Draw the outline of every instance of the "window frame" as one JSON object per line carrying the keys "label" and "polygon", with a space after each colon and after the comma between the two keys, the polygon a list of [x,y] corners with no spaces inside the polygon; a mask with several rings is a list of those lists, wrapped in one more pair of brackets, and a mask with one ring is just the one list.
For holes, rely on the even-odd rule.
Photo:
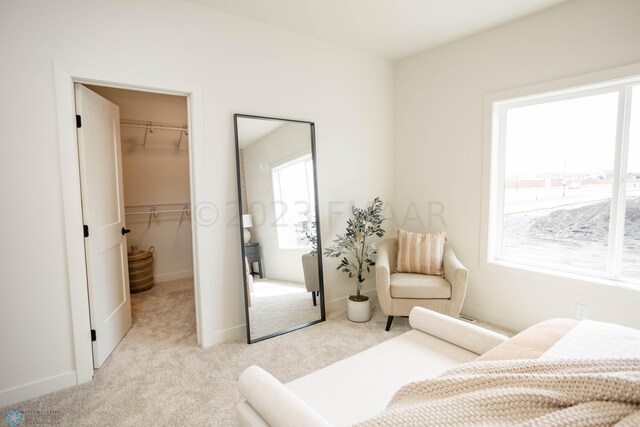
{"label": "window frame", "polygon": [[[632,86],[640,84],[640,63],[629,66],[548,82],[487,95],[484,100],[484,128],[481,227],[480,269],[523,276],[540,275],[555,277],[565,277],[595,283],[628,287],[640,291],[640,281],[621,275],[624,239],[624,226],[626,199],[626,176],[628,161],[630,108]],[[618,104],[614,161],[614,175],[612,185],[610,226],[609,231],[607,270],[601,274],[577,268],[561,268],[557,265],[522,262],[525,260],[505,260],[502,256],[504,206],[506,134],[506,114],[508,109],[613,92],[618,92]]]}

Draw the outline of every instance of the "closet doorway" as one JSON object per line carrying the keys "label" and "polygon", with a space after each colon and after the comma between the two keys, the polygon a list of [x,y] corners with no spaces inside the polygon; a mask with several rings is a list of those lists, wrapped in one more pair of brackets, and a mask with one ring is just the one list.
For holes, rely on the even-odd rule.
{"label": "closet doorway", "polygon": [[[76,105],[83,216],[85,220],[85,247],[89,300],[94,368],[99,368],[134,324],[151,315],[161,316],[162,307],[174,306],[180,313],[172,318],[193,329],[195,341],[194,268],[192,248],[192,217],[190,177],[189,135],[187,97],[84,84],[75,84]],[[169,298],[180,298],[182,305],[172,303]],[[191,298],[185,307],[185,297]],[[129,271],[127,258],[131,261]]]}

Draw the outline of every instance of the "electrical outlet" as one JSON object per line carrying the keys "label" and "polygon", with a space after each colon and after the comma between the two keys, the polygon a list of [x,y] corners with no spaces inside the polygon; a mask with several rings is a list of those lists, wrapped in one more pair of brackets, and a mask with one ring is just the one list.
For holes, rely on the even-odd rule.
{"label": "electrical outlet", "polygon": [[587,319],[588,315],[588,306],[581,304],[576,304],[576,319],[581,320]]}

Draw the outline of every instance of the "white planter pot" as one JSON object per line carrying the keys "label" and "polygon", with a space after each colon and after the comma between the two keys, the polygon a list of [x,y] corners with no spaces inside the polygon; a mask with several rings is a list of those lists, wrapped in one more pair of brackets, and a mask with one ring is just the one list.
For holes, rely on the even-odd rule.
{"label": "white planter pot", "polygon": [[352,301],[351,299],[347,299],[347,317],[350,321],[355,322],[368,322],[371,318],[371,302],[369,298],[367,301]]}

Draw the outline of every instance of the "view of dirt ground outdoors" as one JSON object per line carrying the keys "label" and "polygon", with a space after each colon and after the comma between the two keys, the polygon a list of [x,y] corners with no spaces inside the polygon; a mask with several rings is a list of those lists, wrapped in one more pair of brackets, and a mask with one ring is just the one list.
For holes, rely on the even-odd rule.
{"label": "view of dirt ground outdoors", "polygon": [[[507,116],[505,164],[504,217],[502,243],[502,259],[564,269],[579,270],[598,275],[606,275],[608,263],[610,217],[613,184],[618,106],[618,93],[614,92],[508,109]],[[626,204],[622,264],[619,274],[626,281],[640,282],[640,85],[633,87],[626,181]]]}

